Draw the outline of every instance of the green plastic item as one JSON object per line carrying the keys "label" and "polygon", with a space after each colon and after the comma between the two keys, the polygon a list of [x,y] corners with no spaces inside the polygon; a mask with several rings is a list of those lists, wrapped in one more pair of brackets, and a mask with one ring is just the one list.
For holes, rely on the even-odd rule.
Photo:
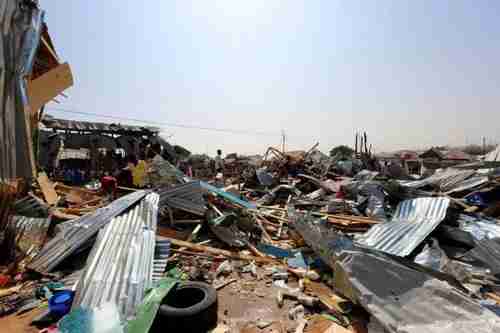
{"label": "green plastic item", "polygon": [[161,303],[163,299],[173,287],[177,284],[179,280],[171,277],[165,277],[158,282],[157,286],[149,291],[143,302],[139,307],[135,319],[129,321],[127,322],[125,332],[132,333],[147,333],[151,327]]}
{"label": "green plastic item", "polygon": [[346,324],[344,323],[338,318],[332,315],[328,314],[322,314],[322,318],[323,317],[340,325],[343,326]]}

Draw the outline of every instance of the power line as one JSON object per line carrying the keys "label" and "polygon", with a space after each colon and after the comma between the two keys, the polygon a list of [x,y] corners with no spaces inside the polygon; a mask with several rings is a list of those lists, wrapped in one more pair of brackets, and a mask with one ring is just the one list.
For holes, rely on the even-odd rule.
{"label": "power line", "polygon": [[203,127],[191,125],[178,124],[161,122],[139,119],[107,115],[85,112],[61,108],[49,106],[47,106],[46,109],[56,111],[67,113],[74,114],[104,118],[126,121],[131,121],[155,125],[187,129],[194,129],[226,133],[237,134],[252,135],[275,136],[279,136],[281,133],[255,131],[237,130],[222,128]]}

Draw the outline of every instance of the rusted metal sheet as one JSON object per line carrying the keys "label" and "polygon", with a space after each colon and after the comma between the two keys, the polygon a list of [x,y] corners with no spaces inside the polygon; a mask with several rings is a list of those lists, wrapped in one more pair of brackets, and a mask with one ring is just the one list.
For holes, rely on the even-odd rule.
{"label": "rusted metal sheet", "polygon": [[47,237],[47,233],[51,223],[51,218],[37,218],[15,215],[10,220],[7,229],[7,234],[10,235],[5,237],[9,243],[11,249],[23,255],[27,255],[31,257],[37,254],[40,248],[41,248]]}
{"label": "rusted metal sheet", "polygon": [[12,209],[13,204],[15,200],[17,192],[17,188],[16,184],[10,183],[4,183],[0,180],[0,234],[3,232],[8,221],[8,217],[10,216]]}

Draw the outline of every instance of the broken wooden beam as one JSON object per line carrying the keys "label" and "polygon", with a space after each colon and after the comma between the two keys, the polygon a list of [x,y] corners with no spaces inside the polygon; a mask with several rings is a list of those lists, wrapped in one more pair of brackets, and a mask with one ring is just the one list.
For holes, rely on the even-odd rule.
{"label": "broken wooden beam", "polygon": [[266,257],[260,257],[241,254],[229,251],[201,245],[179,240],[172,238],[166,238],[172,243],[170,244],[201,252],[204,252],[209,254],[218,255],[234,259],[252,261],[263,263],[277,263],[274,259]]}

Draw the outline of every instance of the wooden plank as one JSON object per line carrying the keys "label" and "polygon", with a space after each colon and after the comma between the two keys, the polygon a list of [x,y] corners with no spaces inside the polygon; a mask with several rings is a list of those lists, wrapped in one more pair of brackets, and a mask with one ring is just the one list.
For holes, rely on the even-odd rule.
{"label": "wooden plank", "polygon": [[487,297],[497,302],[497,304],[500,304],[500,295],[490,292],[489,292],[485,294]]}
{"label": "wooden plank", "polygon": [[181,247],[183,247],[197,251],[208,253],[208,254],[219,255],[226,257],[235,259],[252,261],[268,263],[276,263],[276,261],[270,258],[260,257],[245,255],[225,250],[210,247],[179,240],[172,238],[168,238],[172,244]]}
{"label": "wooden plank", "polygon": [[214,286],[215,289],[217,290],[221,289],[226,286],[232,283],[237,281],[237,279],[233,279],[235,278],[231,279],[230,279],[226,281],[224,281],[219,284]]}
{"label": "wooden plank", "polygon": [[63,220],[72,220],[80,217],[81,216],[70,214],[65,213],[59,210],[53,210],[52,213],[52,215],[56,218]]}
{"label": "wooden plank", "polygon": [[43,45],[45,46],[56,62],[59,62],[59,59],[57,55],[50,45],[43,36],[41,36],[41,40]]}
{"label": "wooden plank", "polygon": [[40,172],[37,179],[46,202],[51,206],[55,205],[56,204],[58,200],[58,196],[55,190],[55,187],[53,183],[49,180],[47,176],[44,172]]}
{"label": "wooden plank", "polygon": [[22,287],[21,283],[20,285],[19,285],[5,289],[0,289],[0,297],[2,297],[10,295],[14,293],[16,293],[20,291]]}
{"label": "wooden plank", "polygon": [[57,191],[63,193],[68,193],[71,191],[76,191],[80,193],[84,193],[80,195],[86,196],[85,195],[85,194],[93,196],[99,195],[97,191],[90,190],[80,187],[69,186],[64,184],[59,183],[55,183],[56,192]]}
{"label": "wooden plank", "polygon": [[30,106],[32,114],[35,114],[44,105],[56,97],[62,92],[73,85],[74,81],[70,67],[68,63],[64,63],[47,72],[35,79],[27,82],[27,88]]}
{"label": "wooden plank", "polygon": [[32,133],[32,110],[29,105],[25,104],[23,108],[23,113],[25,124],[26,137],[28,149],[28,158],[31,168],[31,174],[33,178],[36,178],[36,173],[37,169],[36,166],[33,146]]}

